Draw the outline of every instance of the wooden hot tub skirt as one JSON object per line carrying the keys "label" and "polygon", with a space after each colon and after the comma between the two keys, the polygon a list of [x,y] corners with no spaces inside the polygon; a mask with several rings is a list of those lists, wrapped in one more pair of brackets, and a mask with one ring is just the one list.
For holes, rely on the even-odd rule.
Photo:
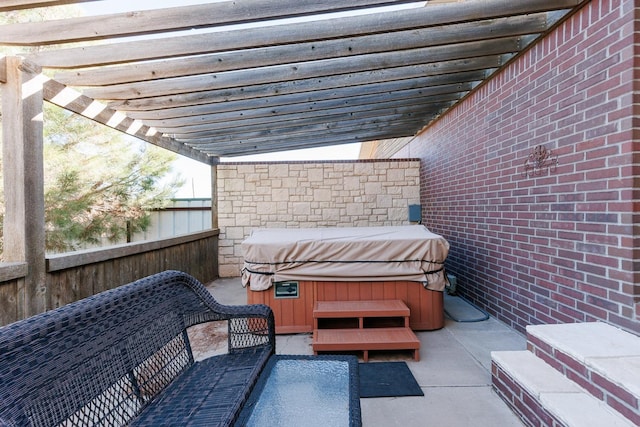
{"label": "wooden hot tub skirt", "polygon": [[410,327],[416,331],[441,329],[444,325],[444,305],[442,292],[425,289],[422,283],[409,281],[387,281],[353,282],[325,281],[300,281],[298,287],[298,296],[293,298],[275,298],[275,286],[263,291],[252,291],[247,286],[247,303],[252,304],[265,304],[271,307],[274,313],[276,324],[276,333],[283,334],[313,332],[313,310],[315,301],[391,300],[402,300],[410,308]]}

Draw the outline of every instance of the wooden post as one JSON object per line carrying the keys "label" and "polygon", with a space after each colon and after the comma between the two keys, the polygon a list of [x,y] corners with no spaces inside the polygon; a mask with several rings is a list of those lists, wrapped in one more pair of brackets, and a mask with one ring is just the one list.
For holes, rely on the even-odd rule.
{"label": "wooden post", "polygon": [[219,226],[218,215],[218,204],[217,179],[217,162],[214,162],[211,166],[211,189],[212,187],[211,200],[212,228],[216,230]]}
{"label": "wooden post", "polygon": [[3,257],[5,262],[26,262],[28,266],[26,277],[18,293],[18,317],[24,318],[47,310],[45,241],[43,152],[43,84],[46,79],[39,68],[17,57],[6,57],[0,66],[4,66],[2,89],[3,163],[5,208]]}

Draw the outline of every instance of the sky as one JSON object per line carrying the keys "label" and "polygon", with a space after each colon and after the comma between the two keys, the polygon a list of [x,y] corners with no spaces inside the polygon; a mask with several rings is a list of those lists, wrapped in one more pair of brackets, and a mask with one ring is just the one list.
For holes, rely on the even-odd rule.
{"label": "sky", "polygon": [[[361,144],[351,144],[275,153],[261,155],[226,158],[222,158],[221,161],[268,161],[275,160],[279,161],[286,160],[342,160],[357,159],[359,154]],[[123,12],[137,10],[153,9],[206,3],[202,0],[110,0],[108,1],[98,1],[79,4],[80,8],[88,15],[94,15]],[[181,156],[175,165],[175,170],[185,179],[186,183],[176,196],[180,198],[198,198],[211,196],[210,167],[201,163]],[[223,1],[225,0],[210,0],[212,2]]]}

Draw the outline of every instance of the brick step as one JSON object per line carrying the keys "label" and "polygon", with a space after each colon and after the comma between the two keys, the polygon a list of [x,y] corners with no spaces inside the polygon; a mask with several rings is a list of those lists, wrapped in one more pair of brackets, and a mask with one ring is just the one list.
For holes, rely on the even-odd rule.
{"label": "brick step", "polygon": [[312,347],[315,355],[322,351],[336,352],[339,351],[363,351],[364,355],[364,361],[368,362],[369,351],[378,350],[412,350],[414,354],[414,360],[419,361],[419,355],[420,341],[412,330],[407,327],[397,327],[393,328],[377,328],[323,329],[318,329],[314,330]]}
{"label": "brick step", "polygon": [[602,322],[527,326],[528,350],[554,368],[560,373],[579,385],[592,395],[610,406],[636,424],[640,426],[640,337]]}
{"label": "brick step", "polygon": [[492,380],[495,390],[501,397],[523,420],[527,425],[534,426],[601,427],[631,427],[635,424],[589,393],[545,362],[528,351],[500,351],[492,353]]}

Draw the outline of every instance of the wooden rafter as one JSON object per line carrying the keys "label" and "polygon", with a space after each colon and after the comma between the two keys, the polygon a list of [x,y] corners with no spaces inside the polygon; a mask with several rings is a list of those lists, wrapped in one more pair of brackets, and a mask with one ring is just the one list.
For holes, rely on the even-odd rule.
{"label": "wooden rafter", "polygon": [[301,129],[302,126],[311,127],[318,125],[328,128],[332,128],[332,124],[356,126],[363,123],[371,123],[373,119],[378,123],[385,118],[389,121],[393,120],[393,124],[400,120],[420,120],[419,114],[436,112],[456,101],[453,95],[442,97],[433,104],[402,103],[398,101],[381,104],[378,108],[368,107],[355,107],[335,109],[303,118],[298,118],[302,115],[293,115],[278,117],[278,121],[269,121],[259,120],[241,127],[228,126],[228,122],[219,123],[218,126],[196,126],[164,129],[178,139],[186,139],[209,138],[213,140],[231,142],[237,140],[269,135],[278,135],[282,137],[284,133],[289,132],[294,133],[293,129]]}
{"label": "wooden rafter", "polygon": [[437,77],[467,72],[484,70],[483,78],[487,77],[488,73],[498,68],[505,63],[505,58],[501,56],[488,57],[449,61],[379,70],[374,72],[365,72],[345,74],[339,77],[314,78],[297,80],[295,85],[284,82],[197,92],[138,99],[110,102],[110,106],[125,111],[137,110],[142,111],[149,111],[151,115],[155,109],[162,109],[193,106],[218,102],[225,102],[258,98],[264,98],[265,102],[269,103],[271,98],[285,94],[296,94],[319,91],[393,82],[400,80],[424,77],[433,77],[433,84],[437,86],[442,79]]}
{"label": "wooden rafter", "polygon": [[0,12],[4,12],[16,10],[35,8],[42,7],[47,7],[73,4],[96,1],[97,0],[3,0],[0,6]]}
{"label": "wooden rafter", "polygon": [[437,28],[421,28],[387,33],[300,43],[199,55],[186,61],[182,58],[143,62],[132,62],[125,65],[83,69],[56,73],[55,79],[63,83],[78,86],[101,86],[161,79],[193,75],[215,73],[335,58],[346,58],[361,55],[447,45],[539,33],[547,28],[549,18],[547,12],[529,15],[445,25]]}
{"label": "wooden rafter", "polygon": [[342,75],[412,65],[430,64],[467,58],[484,57],[515,53],[519,50],[523,41],[518,37],[491,40],[425,48],[366,55],[361,55],[355,59],[347,58],[337,58],[299,63],[294,66],[283,65],[236,71],[132,83],[91,88],[87,88],[84,92],[89,97],[114,100],[145,98],[236,87],[242,87],[275,82],[292,82],[298,80],[321,77]]}
{"label": "wooden rafter", "polygon": [[45,67],[56,68],[77,68],[183,56],[306,42],[390,32],[419,28],[423,28],[516,15],[526,10],[526,14],[551,10],[565,9],[576,4],[578,0],[530,0],[526,2],[515,2],[498,0],[468,1],[464,10],[454,4],[445,4],[429,7],[367,15],[336,18],[319,21],[290,23],[286,25],[271,25],[255,28],[246,28],[219,32],[162,38],[162,43],[150,39],[83,47],[37,52],[29,56],[31,60]]}
{"label": "wooden rafter", "polygon": [[[8,25],[0,36],[0,44],[37,46],[73,42],[80,42],[127,36],[136,36],[163,33],[174,31],[244,24],[260,21],[303,17],[319,14],[358,10],[364,8],[376,7],[409,3],[416,0],[354,0],[334,2],[319,2],[315,0],[252,0],[251,2],[243,1],[229,1],[187,6],[103,15],[99,17],[81,17],[56,20],[43,23],[39,22]],[[41,1],[32,3],[53,4],[79,3],[80,1]],[[16,3],[30,3],[25,0]]]}
{"label": "wooden rafter", "polygon": [[284,127],[287,123],[304,124],[310,124],[332,120],[339,121],[348,119],[353,120],[357,119],[357,115],[366,112],[380,116],[398,109],[419,107],[431,109],[433,105],[445,102],[452,102],[460,98],[460,92],[451,92],[429,97],[429,102],[424,102],[419,94],[415,91],[388,98],[381,96],[374,96],[361,102],[355,102],[350,104],[342,103],[332,103],[330,107],[322,106],[316,110],[305,108],[306,104],[289,106],[276,114],[256,116],[246,118],[240,117],[234,111],[227,120],[220,120],[219,115],[214,115],[205,122],[199,123],[192,123],[181,120],[176,120],[169,124],[162,124],[156,128],[163,132],[170,133],[189,133],[207,131],[213,133],[224,132],[224,137],[233,136],[239,133],[260,129],[264,129]]}
{"label": "wooden rafter", "polygon": [[[317,101],[310,98],[312,94],[306,93],[284,96],[265,107],[259,107],[254,100],[247,100],[210,104],[201,107],[197,115],[180,116],[178,112],[172,112],[162,111],[167,115],[161,119],[145,118],[144,122],[160,129],[167,129],[173,127],[185,127],[195,125],[211,125],[215,123],[222,123],[229,127],[237,126],[241,127],[251,125],[255,119],[263,122],[275,119],[280,119],[290,114],[320,114],[330,113],[330,109],[361,105],[367,105],[381,101],[402,100],[414,100],[422,103],[424,97],[434,98],[438,95],[450,94],[458,98],[472,89],[474,85],[472,81],[462,83],[446,84],[433,87],[414,87],[414,80],[402,81],[379,85],[382,91],[376,91],[376,85],[369,85],[370,91],[363,88],[347,88],[340,90],[334,90],[324,96],[320,95]],[[352,96],[347,94],[353,91],[364,93]]]}
{"label": "wooden rafter", "polygon": [[128,117],[124,114],[79,93],[53,80],[48,80],[44,83],[43,98],[47,101],[97,122],[182,155],[207,163],[212,164],[213,159],[179,143],[172,139],[166,137],[149,127]]}

